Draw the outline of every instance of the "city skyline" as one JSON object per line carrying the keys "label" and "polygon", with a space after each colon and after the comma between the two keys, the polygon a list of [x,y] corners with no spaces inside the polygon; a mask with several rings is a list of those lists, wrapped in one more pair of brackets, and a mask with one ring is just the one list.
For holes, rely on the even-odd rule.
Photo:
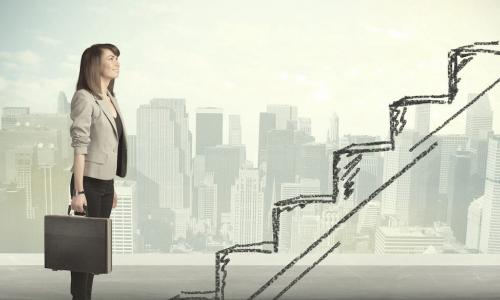
{"label": "city skyline", "polygon": [[[275,180],[270,182],[263,179],[270,176],[270,170],[264,171],[266,176],[262,177],[262,167],[254,162],[249,161],[245,159],[245,151],[241,152],[241,150],[245,148],[240,145],[227,145],[217,144],[221,142],[220,138],[214,143],[208,147],[202,155],[194,153],[188,155],[193,161],[187,164],[194,166],[191,172],[183,176],[198,189],[197,191],[196,189],[188,193],[188,198],[179,197],[165,196],[165,199],[178,199],[182,201],[175,204],[172,202],[162,202],[161,197],[153,201],[160,201],[158,202],[145,202],[143,197],[150,198],[151,196],[156,197],[162,194],[164,192],[155,192],[141,193],[141,189],[147,188],[151,189],[154,185],[150,185],[159,179],[150,176],[145,178],[145,181],[141,178],[150,173],[154,175],[155,170],[168,169],[173,162],[165,161],[165,167],[160,167],[159,163],[160,161],[152,156],[150,150],[146,150],[151,154],[144,155],[144,150],[139,150],[142,148],[131,148],[131,153],[136,153],[137,156],[131,157],[131,172],[125,181],[119,180],[119,189],[123,190],[123,187],[129,186],[133,186],[133,193],[130,189],[121,193],[125,200],[124,205],[127,207],[125,211],[121,210],[117,211],[117,215],[111,218],[117,218],[119,223],[117,229],[121,234],[122,238],[117,241],[117,246],[114,250],[118,253],[130,253],[131,244],[136,245],[130,237],[134,235],[133,231],[139,228],[138,223],[147,218],[147,212],[142,208],[137,208],[137,205],[142,206],[146,205],[150,209],[155,209],[155,207],[162,208],[168,208],[173,210],[174,215],[175,215],[182,219],[177,219],[174,224],[176,228],[172,228],[172,242],[176,241],[180,238],[186,238],[186,230],[193,226],[189,220],[190,218],[194,218],[200,221],[207,220],[208,230],[214,234],[216,234],[220,231],[225,232],[229,229],[223,224],[232,224],[229,226],[234,226],[234,222],[238,222],[240,217],[246,220],[255,220],[256,217],[262,220],[264,224],[256,226],[261,229],[261,234],[255,229],[249,229],[251,233],[244,233],[247,229],[243,227],[234,227],[234,232],[230,230],[228,238],[232,241],[237,241],[239,240],[249,242],[249,238],[253,237],[255,239],[263,236],[262,234],[266,232],[269,224],[266,225],[266,219],[268,219],[270,215],[269,207],[267,209],[265,203],[270,201],[275,202],[279,199],[283,200],[287,198],[292,198],[296,194],[315,194],[329,192],[330,184],[327,190],[324,190],[327,186],[326,182],[331,175],[331,171],[327,172],[327,169],[322,170],[316,167],[327,166],[327,161],[328,153],[331,153],[333,144],[339,143],[339,147],[344,147],[352,143],[361,143],[372,142],[380,138],[379,137],[364,135],[357,135],[345,134],[339,137],[339,141],[336,142],[335,139],[330,138],[330,143],[326,144],[316,143],[313,137],[304,132],[304,127],[300,128],[298,126],[298,118],[295,117],[296,113],[289,114],[288,112],[284,115],[292,116],[290,120],[282,119],[281,124],[282,129],[277,129],[275,124],[270,126],[264,127],[263,131],[267,132],[267,143],[264,147],[265,153],[263,160],[259,163],[269,166],[273,166],[272,165],[270,160],[277,159],[278,156],[273,156],[272,152],[281,148],[275,148],[288,143],[294,147],[293,155],[288,158],[292,161],[296,160],[297,164],[285,174],[279,175],[281,173],[276,173],[277,178],[283,178],[278,181]],[[471,175],[476,174],[483,174],[480,172],[486,172],[486,166],[487,168],[486,160],[482,159],[478,160],[477,159],[485,156],[488,151],[484,152],[485,145],[481,142],[488,138],[488,136],[484,134],[477,134],[469,135],[466,133],[470,132],[471,128],[475,128],[474,130],[478,132],[487,132],[492,130],[493,123],[491,120],[494,115],[490,105],[491,98],[487,95],[482,98],[477,107],[482,109],[471,110],[471,114],[468,114],[465,126],[462,134],[448,135],[439,135],[442,151],[435,156],[441,163],[437,165],[438,168],[433,171],[440,179],[434,191],[434,193],[438,193],[438,190],[442,190],[440,195],[449,195],[446,197],[452,197],[447,200],[452,201],[457,194],[462,197],[458,205],[453,208],[450,205],[444,212],[441,207],[437,209],[446,216],[444,219],[440,218],[438,212],[433,220],[431,217],[433,222],[440,221],[449,223],[443,227],[444,226],[430,223],[429,222],[421,218],[426,217],[426,219],[431,218],[428,216],[424,216],[432,210],[438,208],[435,206],[425,208],[426,204],[413,203],[416,199],[424,197],[430,197],[429,191],[423,192],[417,195],[413,190],[413,186],[419,183],[422,179],[416,179],[419,178],[427,178],[426,172],[422,173],[423,170],[415,169],[415,173],[408,174],[408,177],[413,179],[401,180],[396,184],[393,185],[383,193],[379,200],[369,206],[374,209],[361,214],[358,219],[354,218],[355,221],[345,227],[344,230],[338,233],[338,237],[342,237],[345,243],[347,241],[354,242],[353,237],[361,233],[365,234],[370,231],[374,234],[377,233],[371,230],[377,228],[383,228],[378,225],[380,221],[377,221],[376,215],[380,214],[389,216],[392,221],[386,224],[392,227],[399,222],[403,225],[396,225],[396,227],[401,229],[403,234],[407,230],[419,230],[417,229],[410,229],[414,227],[408,227],[408,229],[404,229],[404,224],[416,226],[427,226],[431,225],[431,227],[424,227],[430,232],[437,234],[438,231],[446,230],[447,226],[451,226],[455,234],[455,238],[459,239],[462,245],[470,245],[475,244],[478,248],[480,239],[470,235],[471,233],[464,231],[460,234],[457,230],[458,226],[462,228],[466,228],[469,217],[467,216],[474,212],[468,212],[469,206],[473,199],[478,200],[482,199],[477,197],[482,195],[482,190],[485,186],[479,181],[473,181],[474,187],[467,196],[460,190],[454,191],[455,187],[463,186],[464,182],[468,182],[471,178],[463,176],[463,168],[466,168]],[[145,124],[162,124],[162,122],[166,122],[164,126],[155,126],[146,128],[139,130],[139,136],[135,135],[130,135],[131,139],[130,140],[132,146],[137,147],[137,143],[142,142],[143,146],[152,147],[152,149],[156,149],[155,143],[162,145],[160,148],[170,149],[176,145],[180,145],[179,142],[175,142],[176,138],[183,129],[184,128],[184,133],[186,145],[186,153],[190,153],[188,147],[194,151],[196,145],[192,145],[191,133],[187,129],[187,123],[184,99],[151,99],[150,105],[146,105],[139,108],[137,112],[145,122],[139,123],[138,126],[143,123]],[[9,148],[9,144],[4,142],[8,140],[9,132],[23,132],[30,133],[25,128],[32,130],[49,130],[46,132],[50,133],[51,128],[46,126],[53,126],[52,131],[53,132],[52,137],[54,143],[50,143],[50,135],[45,139],[49,138],[46,143],[48,147],[47,150],[40,144],[38,144],[39,151],[45,151],[49,150],[49,152],[43,154],[44,163],[38,158],[34,156],[32,157],[33,162],[37,162],[40,166],[48,166],[52,169],[46,169],[41,168],[42,172],[42,176],[47,176],[47,170],[51,171],[54,166],[55,168],[61,161],[66,161],[66,164],[70,163],[71,155],[61,155],[58,160],[51,159],[50,148],[62,154],[72,150],[68,147],[63,147],[64,142],[58,141],[55,137],[58,131],[64,131],[64,126],[69,126],[69,116],[66,114],[62,114],[61,108],[67,107],[61,99],[65,98],[61,94],[54,101],[58,102],[59,107],[58,111],[51,114],[31,114],[30,109],[26,108],[18,108],[14,107],[10,108],[4,108],[2,115],[2,122],[7,128],[0,130],[0,137],[4,137],[1,142]],[[402,167],[400,166],[395,166],[391,167],[391,161],[390,156],[398,155],[398,152],[402,151],[405,152],[408,147],[415,141],[415,136],[423,134],[426,132],[415,131],[410,128],[406,132],[408,133],[409,137],[401,136],[399,145],[396,151],[387,153],[388,156],[384,156],[377,154],[365,158],[360,166],[362,166],[364,170],[360,174],[355,181],[355,185],[359,187],[355,189],[353,197],[352,203],[359,201],[369,193],[371,189],[372,189],[378,185],[373,180],[382,180],[381,175],[384,174],[389,174]],[[284,243],[285,251],[298,251],[302,245],[311,239],[311,234],[316,231],[320,231],[325,229],[329,221],[324,218],[322,210],[318,210],[307,212],[305,211],[298,214],[291,215],[289,220],[282,224],[284,227],[280,233],[285,235],[279,239],[283,241],[289,241]],[[398,189],[398,184],[407,192],[403,192],[407,200],[402,202],[400,201],[393,201],[387,202],[387,193],[390,194],[392,189]],[[24,173],[18,173],[17,177],[18,183],[18,187],[25,187],[30,184],[31,168],[29,164],[27,167],[15,167],[18,168],[24,168],[27,175],[18,175]],[[283,109],[290,111],[291,106],[278,105],[273,108],[271,104],[264,113],[265,114],[277,115],[283,112]],[[338,217],[348,209],[352,208],[351,201],[347,201],[340,199],[338,210],[333,213]],[[427,117],[422,117],[422,115],[416,115],[416,122],[413,127],[417,130],[419,128],[424,128],[427,126],[420,126],[419,122],[426,124],[431,115],[425,110],[423,115]],[[225,134],[229,135],[232,132],[228,130],[224,133],[221,126],[208,127],[208,130],[202,134],[210,134],[217,131],[216,136],[220,137]],[[467,154],[469,162],[462,166],[462,171],[456,171],[458,167],[455,157],[455,155],[461,155],[460,157]],[[295,192],[283,192],[290,189],[286,187],[301,186],[303,182],[309,182],[313,183],[313,189],[305,190],[294,188]],[[325,132],[335,132],[337,127],[342,123],[342,117],[334,113],[332,114],[334,122],[331,125],[335,127],[329,129]],[[45,196],[45,214],[54,212],[53,206],[58,204],[54,203]],[[233,211],[233,206],[237,205],[236,207],[244,205],[249,207],[254,207],[251,209],[258,209],[254,212],[246,211],[240,211],[240,213]],[[164,128],[156,134],[158,136],[149,142],[140,136],[146,134],[151,137],[151,133],[155,132],[154,128],[161,129],[159,128]],[[149,164],[150,171],[145,171],[144,166],[144,158],[154,159],[154,164]],[[20,138],[11,145],[20,144],[26,144],[28,147],[29,141],[33,138]],[[349,248],[346,246],[344,251],[366,251],[366,246],[358,246],[353,248]],[[241,188],[243,193],[243,191],[247,190],[256,195],[250,197],[248,196],[240,196],[245,198],[239,198],[238,194]],[[163,216],[169,219],[169,214],[166,210],[165,212],[157,212],[153,213],[153,219]],[[242,180],[242,178],[253,178],[253,184],[242,181],[239,185],[241,185],[240,189],[236,184],[237,180]],[[223,114],[222,109],[216,110],[219,115],[216,119],[220,121],[225,118],[225,114]],[[28,219],[34,219],[34,212],[27,210],[24,215]],[[221,162],[220,158],[216,158],[221,155],[225,158],[227,167],[220,168]],[[395,207],[391,210],[387,211],[386,207],[388,203],[394,203],[392,205],[398,204],[400,208]],[[237,135],[241,134],[237,121],[238,119],[236,115],[231,115],[236,121],[235,127],[237,130]],[[30,207],[33,205],[30,198],[26,198],[25,207]],[[454,177],[448,180],[449,175],[455,172],[458,174],[462,174],[461,177]],[[227,171],[231,170],[232,167],[237,173],[228,177]],[[168,180],[166,181],[158,181],[159,186],[168,186]],[[256,202],[253,204],[248,203],[244,204],[241,201],[236,199],[248,199],[245,201],[251,201]],[[424,205],[425,210],[419,213],[416,207]],[[272,187],[271,191],[276,190],[266,195],[266,186]],[[175,190],[178,183],[174,180],[172,183],[173,190]],[[168,128],[180,130],[178,134],[173,131],[169,135],[170,129]],[[227,155],[234,155],[234,162],[230,163],[229,156]],[[199,113],[206,113],[207,108],[200,108]],[[282,162],[281,164],[276,165],[281,172],[287,169],[282,169]],[[452,218],[457,218],[456,216],[461,216],[458,218],[458,225],[454,225],[457,221],[452,221]],[[396,238],[398,233],[395,231],[391,231],[393,235],[392,238]],[[485,175],[479,177],[479,180],[485,180]],[[409,138],[407,147],[404,142],[404,140]],[[395,219],[391,219],[394,215],[402,216]],[[477,121],[485,119],[480,116],[486,116],[487,121]],[[38,134],[36,139],[40,140],[41,136]],[[466,242],[466,233],[470,236]],[[447,242],[451,240],[445,238],[443,241]],[[31,157],[29,152],[25,152],[28,154],[27,158]],[[476,203],[472,208],[476,209],[477,205]],[[174,242],[172,246],[179,247]],[[441,234],[438,234],[441,238],[445,237]],[[168,133],[162,136],[161,132]],[[131,219],[133,215],[133,219],[126,220],[129,216]],[[438,226],[433,229],[429,229],[433,226]],[[379,240],[379,243],[384,243],[383,240]],[[133,225],[134,230],[130,227],[132,223]],[[369,224],[376,227],[370,228]],[[401,249],[406,249],[404,244]],[[297,108],[293,108],[292,111],[296,111]],[[26,126],[26,122],[30,124],[30,126]],[[220,195],[226,195],[222,199]],[[60,199],[58,199],[57,203],[61,203]],[[132,207],[135,207],[133,212],[131,211]],[[401,208],[405,209],[405,212],[401,211]],[[471,151],[465,152],[466,148]],[[269,112],[269,110],[273,110],[276,112]],[[20,154],[25,153],[24,149]],[[245,172],[252,172],[245,175]],[[57,195],[61,195],[60,190]],[[397,195],[402,195],[400,191]],[[138,200],[138,197],[143,199],[143,200]],[[139,201],[139,204],[134,202],[134,201]],[[303,221],[305,227],[302,228]],[[372,245],[376,248],[380,246]],[[185,156],[183,155],[178,157],[181,158]],[[452,217],[452,212],[455,216],[456,217]],[[197,162],[197,159],[203,159]],[[158,174],[157,176],[162,176],[164,175]],[[276,108],[280,106],[280,110]],[[286,129],[282,128],[286,125]],[[46,178],[44,182],[48,182]],[[246,183],[247,187],[243,187]],[[48,187],[49,191],[52,187]],[[47,187],[43,189],[47,191]],[[439,194],[435,194],[436,198]],[[185,209],[189,207],[189,211]],[[413,222],[408,218],[412,218]],[[250,225],[255,221],[251,221]],[[481,236],[485,236],[484,232]],[[472,242],[475,238],[476,242]],[[225,189],[229,192],[224,192]],[[233,203],[230,206],[229,202]],[[396,162],[400,160],[397,158]],[[262,207],[258,208],[260,204]],[[213,109],[209,112],[212,113]],[[307,138],[308,135],[311,138]],[[168,142],[165,145],[164,142]],[[2,173],[4,176],[6,173]],[[3,175],[1,178],[5,178]],[[130,176],[134,176],[131,179]],[[322,183],[324,179],[326,181]],[[280,192],[277,192],[279,188]],[[380,204],[380,203],[382,203],[382,208]],[[226,213],[232,213],[229,215]],[[125,224],[125,226],[119,224]],[[400,196],[398,199],[401,200]],[[440,245],[443,246],[442,242]],[[30,149],[28,148],[24,147],[26,149]],[[229,154],[234,152],[234,154]],[[154,245],[154,243],[149,246]]]}

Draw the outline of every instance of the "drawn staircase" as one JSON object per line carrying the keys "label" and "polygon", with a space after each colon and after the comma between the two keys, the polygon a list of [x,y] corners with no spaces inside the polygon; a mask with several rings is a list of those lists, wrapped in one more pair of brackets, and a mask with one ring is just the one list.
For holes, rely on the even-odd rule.
{"label": "drawn staircase", "polygon": [[[495,42],[480,42],[453,49],[448,53],[448,93],[439,95],[405,96],[389,105],[389,121],[390,127],[389,140],[369,143],[353,144],[333,152],[333,187],[332,194],[322,195],[301,195],[275,203],[272,212],[272,220],[273,240],[243,245],[237,245],[215,252],[215,289],[203,291],[184,291],[170,299],[214,299],[221,300],[228,298],[227,291],[228,266],[232,257],[239,254],[252,255],[271,255],[280,251],[279,234],[281,217],[297,208],[303,209],[304,207],[316,204],[334,204],[338,201],[348,199],[354,191],[354,178],[359,172],[363,155],[373,152],[394,151],[398,140],[407,123],[408,111],[419,105],[429,104],[438,109],[443,108],[441,113],[436,114],[436,126],[425,136],[412,145],[408,151],[412,153],[412,158],[405,166],[386,181],[325,232],[292,260],[256,289],[243,299],[278,299],[337,248],[341,245],[340,241],[327,246],[317,247],[326,242],[336,229],[348,220],[387,187],[415,165],[438,146],[435,134],[466,110],[500,82],[500,60],[494,60],[498,64],[492,74],[481,74],[488,79],[485,86],[484,80],[477,83],[473,80],[465,86],[465,90],[473,92],[480,91],[474,99],[467,99],[468,94],[459,91],[459,84],[463,87],[462,79],[469,79],[466,70],[470,70],[475,65],[481,70],[485,58],[491,60],[491,56],[500,56],[499,41]],[[298,262],[305,259],[312,262],[307,268],[294,268]]]}

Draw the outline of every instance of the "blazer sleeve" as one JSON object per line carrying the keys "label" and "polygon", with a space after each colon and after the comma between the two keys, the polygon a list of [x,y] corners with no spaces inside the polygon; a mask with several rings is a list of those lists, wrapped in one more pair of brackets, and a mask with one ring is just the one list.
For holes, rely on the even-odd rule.
{"label": "blazer sleeve", "polygon": [[72,140],[71,146],[74,148],[74,154],[87,154],[87,148],[91,140],[90,137],[90,128],[92,119],[93,107],[93,102],[85,92],[81,90],[75,92],[71,104],[71,111],[70,116],[73,122],[70,128],[70,133]]}

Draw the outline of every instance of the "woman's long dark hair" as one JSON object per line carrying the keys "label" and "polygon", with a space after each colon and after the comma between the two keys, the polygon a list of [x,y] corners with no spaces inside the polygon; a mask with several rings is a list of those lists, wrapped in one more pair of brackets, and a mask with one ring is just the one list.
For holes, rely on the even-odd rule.
{"label": "woman's long dark hair", "polygon": [[[118,57],[121,54],[118,48],[112,44],[95,44],[84,50],[81,59],[79,75],[76,87],[77,90],[81,89],[85,89],[93,94],[97,96],[101,96],[101,81],[100,74],[101,56],[104,49],[109,49],[112,53]],[[112,79],[108,85],[108,89],[114,97],[114,79]]]}

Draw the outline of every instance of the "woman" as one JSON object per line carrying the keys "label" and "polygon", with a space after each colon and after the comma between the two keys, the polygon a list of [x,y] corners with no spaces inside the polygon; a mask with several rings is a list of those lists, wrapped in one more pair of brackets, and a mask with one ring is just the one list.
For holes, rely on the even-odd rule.
{"label": "woman", "polygon": [[[118,59],[120,53],[118,48],[111,44],[95,44],[85,50],[82,55],[79,76],[75,92],[71,104],[71,117],[73,121],[70,130],[74,152],[74,162],[70,187],[72,199],[71,206],[75,213],[84,213],[84,206],[86,206],[86,215],[90,217],[100,217],[109,218],[111,211],[117,204],[117,196],[114,190],[114,175],[125,177],[127,169],[127,153],[126,136],[121,114],[116,101],[113,88],[115,79],[118,77],[120,65]],[[71,293],[74,299],[91,299],[93,274],[77,272],[71,272]]]}

